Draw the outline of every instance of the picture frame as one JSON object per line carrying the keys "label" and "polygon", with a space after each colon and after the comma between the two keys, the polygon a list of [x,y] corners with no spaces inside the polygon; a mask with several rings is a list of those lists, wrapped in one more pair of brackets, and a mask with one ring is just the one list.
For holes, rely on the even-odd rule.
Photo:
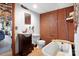
{"label": "picture frame", "polygon": [[27,13],[24,13],[25,19],[25,24],[29,24],[30,26],[31,22],[31,15]]}

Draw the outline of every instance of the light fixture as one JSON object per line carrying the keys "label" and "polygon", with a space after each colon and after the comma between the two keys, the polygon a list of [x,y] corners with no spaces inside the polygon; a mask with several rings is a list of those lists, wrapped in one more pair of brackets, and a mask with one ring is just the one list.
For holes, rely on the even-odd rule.
{"label": "light fixture", "polygon": [[38,7],[37,4],[33,4],[33,8],[37,9],[36,8]]}
{"label": "light fixture", "polygon": [[28,8],[23,5],[21,5],[21,7],[27,10],[30,10]]}

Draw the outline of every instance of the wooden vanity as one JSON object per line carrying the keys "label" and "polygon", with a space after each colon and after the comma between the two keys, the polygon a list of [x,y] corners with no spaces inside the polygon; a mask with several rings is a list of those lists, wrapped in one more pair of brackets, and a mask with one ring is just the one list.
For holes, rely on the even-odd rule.
{"label": "wooden vanity", "polygon": [[18,34],[19,44],[19,55],[24,56],[29,54],[33,49],[32,38],[32,34],[20,33]]}

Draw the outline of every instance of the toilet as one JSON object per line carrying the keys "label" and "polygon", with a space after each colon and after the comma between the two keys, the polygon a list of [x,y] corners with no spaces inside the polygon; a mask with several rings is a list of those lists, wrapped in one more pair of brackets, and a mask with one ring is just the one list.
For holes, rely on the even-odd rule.
{"label": "toilet", "polygon": [[45,45],[45,41],[43,40],[38,40],[37,43],[37,48],[43,48]]}

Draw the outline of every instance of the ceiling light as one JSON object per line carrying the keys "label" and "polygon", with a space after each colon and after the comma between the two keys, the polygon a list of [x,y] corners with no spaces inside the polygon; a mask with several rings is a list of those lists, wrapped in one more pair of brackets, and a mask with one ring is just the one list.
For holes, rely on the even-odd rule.
{"label": "ceiling light", "polygon": [[34,8],[36,9],[37,8],[37,4],[34,4],[33,7]]}

